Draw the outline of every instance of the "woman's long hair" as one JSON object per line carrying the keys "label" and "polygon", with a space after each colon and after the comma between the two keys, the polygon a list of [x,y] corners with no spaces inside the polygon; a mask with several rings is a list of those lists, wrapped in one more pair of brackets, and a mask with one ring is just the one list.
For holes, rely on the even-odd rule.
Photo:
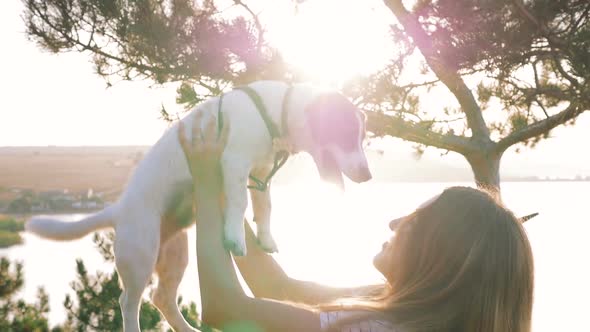
{"label": "woman's long hair", "polygon": [[445,190],[433,203],[418,210],[399,225],[392,247],[391,271],[385,271],[391,290],[371,309],[377,309],[371,317],[392,322],[393,326],[405,332],[460,331],[497,332],[530,332],[533,297],[533,259],[529,242],[520,221],[508,210],[487,193],[476,189],[464,187],[453,187]]}

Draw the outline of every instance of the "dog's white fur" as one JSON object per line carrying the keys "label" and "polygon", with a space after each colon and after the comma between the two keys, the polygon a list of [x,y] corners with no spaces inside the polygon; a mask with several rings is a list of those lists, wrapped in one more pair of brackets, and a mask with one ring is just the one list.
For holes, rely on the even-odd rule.
{"label": "dog's white fur", "polygon": [[[153,272],[157,273],[159,281],[152,299],[172,327],[177,331],[194,331],[181,315],[176,303],[176,293],[188,262],[187,251],[188,247],[187,236],[183,229],[192,224],[192,183],[186,160],[178,140],[178,124],[174,124],[151,149],[137,167],[124,192],[118,201],[104,210],[77,222],[72,223],[43,218],[35,218],[27,223],[26,229],[43,237],[59,240],[75,239],[102,228],[114,228],[116,235],[114,246],[116,265],[124,289],[120,299],[125,331],[139,331],[138,310],[142,294]],[[222,162],[226,198],[225,223],[225,240],[235,254],[246,254],[243,219],[247,203],[247,181],[250,173],[262,178],[271,170],[274,154],[268,131],[256,107],[245,93],[237,90],[224,94],[222,105],[223,120],[231,123],[227,145],[223,153]],[[303,117],[303,111],[307,103],[323,92],[304,85],[295,85],[286,107],[289,109],[287,121],[291,135],[290,140],[297,151],[310,144]],[[251,191],[254,213],[257,224],[257,234],[262,247],[269,251],[276,251],[276,246],[270,232],[270,191]],[[285,83],[271,81],[262,81],[249,84],[260,95],[272,119],[280,129],[283,100],[287,87]],[[204,112],[203,121],[217,116],[219,100],[217,96],[197,106],[182,120],[187,137],[190,141],[195,114]],[[354,163],[366,163],[364,156],[350,156]]]}

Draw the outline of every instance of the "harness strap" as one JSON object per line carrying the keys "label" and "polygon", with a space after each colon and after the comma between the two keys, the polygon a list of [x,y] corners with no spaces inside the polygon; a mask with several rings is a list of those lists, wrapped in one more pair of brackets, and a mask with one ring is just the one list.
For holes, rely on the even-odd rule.
{"label": "harness strap", "polygon": [[257,190],[263,192],[267,190],[269,186],[270,182],[272,178],[281,167],[285,164],[289,157],[289,153],[283,150],[276,153],[274,160],[273,167],[267,176],[266,176],[263,181],[252,175],[249,175],[249,179],[253,181],[256,185],[250,185],[246,188]]}
{"label": "harness strap", "polygon": [[[271,140],[274,144],[274,140],[280,138],[281,134],[275,124],[270,117],[264,104],[261,98],[255,90],[248,86],[242,86],[235,89],[242,91],[248,95],[255,105],[264,122],[271,137]],[[290,155],[289,151],[283,150],[275,152],[273,167],[267,176],[262,180],[250,174],[249,179],[253,181],[256,185],[249,185],[248,188],[263,192],[267,190],[271,179],[276,173],[286,162]],[[284,96],[282,106],[281,125],[284,138],[288,136],[288,104],[293,87],[290,85],[287,89]],[[223,97],[225,95],[221,95],[218,105],[218,136],[219,136],[223,127],[222,105]]]}
{"label": "harness strap", "polygon": [[270,117],[264,104],[261,97],[259,95],[255,90],[248,86],[242,86],[235,89],[240,90],[247,94],[253,102],[258,110],[265,124],[272,139],[278,138],[280,137],[280,133],[278,129]]}

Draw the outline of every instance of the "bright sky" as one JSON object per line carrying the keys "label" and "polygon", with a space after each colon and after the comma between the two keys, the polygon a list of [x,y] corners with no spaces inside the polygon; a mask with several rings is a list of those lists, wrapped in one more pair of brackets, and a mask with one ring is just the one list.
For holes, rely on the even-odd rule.
{"label": "bright sky", "polygon": [[[175,87],[150,87],[150,82],[121,82],[108,89],[105,82],[95,75],[88,56],[75,53],[55,55],[40,51],[35,44],[27,40],[24,32],[25,28],[21,18],[22,8],[20,1],[0,1],[0,32],[3,44],[0,60],[3,65],[0,92],[2,96],[0,124],[0,146],[93,145],[151,145],[160,137],[167,124],[159,118],[158,111],[163,103],[172,113],[181,109],[175,104]],[[271,41],[283,51],[288,61],[308,71],[312,78],[324,84],[336,84],[356,74],[377,70],[387,59],[387,55],[395,46],[388,37],[387,27],[394,19],[380,0],[345,1],[331,0],[310,0],[300,5],[296,14],[287,0],[279,1],[259,0],[263,5],[262,15],[267,25]],[[580,170],[590,170],[590,158],[580,146],[580,142],[589,139],[590,116],[580,118],[576,127],[554,131],[552,139],[544,142],[536,149],[519,155],[507,154],[503,161],[505,167],[515,168],[537,163],[551,166],[559,174],[566,170],[576,173]],[[392,143],[391,139],[384,147],[405,153],[411,151],[410,144]],[[465,164],[460,156],[447,156],[449,162]],[[438,153],[434,150],[427,155],[438,159]]]}

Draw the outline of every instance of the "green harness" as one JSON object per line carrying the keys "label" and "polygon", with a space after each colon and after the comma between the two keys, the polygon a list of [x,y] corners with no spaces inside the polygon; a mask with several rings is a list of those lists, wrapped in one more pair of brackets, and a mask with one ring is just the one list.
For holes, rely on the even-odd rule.
{"label": "green harness", "polygon": [[[259,95],[255,90],[248,86],[242,86],[235,89],[246,93],[255,105],[259,113],[265,124],[273,142],[277,139],[281,138],[281,133],[270,117],[264,104],[261,97]],[[256,184],[252,185],[249,185],[248,188],[263,192],[267,190],[270,182],[272,178],[281,167],[285,164],[289,157],[290,152],[286,150],[280,150],[275,153],[273,167],[267,176],[262,180],[250,174],[249,179]],[[288,125],[287,121],[288,117],[288,101],[292,91],[292,86],[289,86],[286,91],[283,100],[282,106],[281,125],[284,138],[288,136]],[[221,94],[218,109],[218,133],[220,134],[223,127],[223,117],[221,113],[223,97]]]}

